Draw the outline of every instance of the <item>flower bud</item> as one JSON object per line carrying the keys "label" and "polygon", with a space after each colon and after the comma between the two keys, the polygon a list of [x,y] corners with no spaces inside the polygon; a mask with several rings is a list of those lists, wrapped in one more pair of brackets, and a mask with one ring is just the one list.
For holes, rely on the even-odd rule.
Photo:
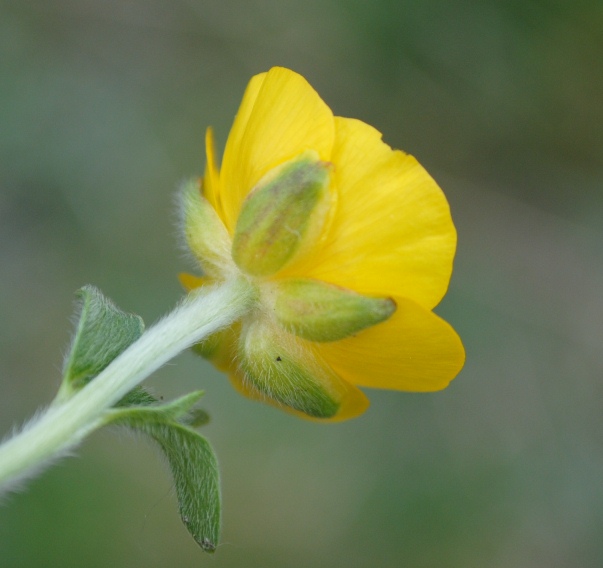
{"label": "flower bud", "polygon": [[330,164],[321,161],[315,151],[308,151],[270,170],[258,183],[243,203],[238,219],[233,240],[232,257],[242,271],[252,276],[265,276],[273,274],[283,267],[299,250],[319,233],[328,212],[330,203],[329,180]]}
{"label": "flower bud", "polygon": [[241,335],[238,358],[240,369],[244,376],[244,382],[272,402],[315,418],[332,418],[337,412],[345,392],[336,386],[341,382],[328,368],[319,364],[312,355],[296,342],[294,337],[264,321],[254,321]]}
{"label": "flower bud", "polygon": [[211,276],[222,276],[229,271],[228,267],[232,264],[230,260],[230,251],[231,241],[226,228],[213,207],[207,199],[202,195],[198,180],[193,179],[183,184],[180,195],[181,215],[184,233],[189,248],[200,262],[205,273]]}
{"label": "flower bud", "polygon": [[273,305],[275,318],[285,329],[298,336],[308,340],[322,342],[342,339],[388,319],[396,310],[396,303],[391,298],[375,298],[362,295],[350,290],[320,281],[309,279],[286,279],[274,285],[273,292]]}

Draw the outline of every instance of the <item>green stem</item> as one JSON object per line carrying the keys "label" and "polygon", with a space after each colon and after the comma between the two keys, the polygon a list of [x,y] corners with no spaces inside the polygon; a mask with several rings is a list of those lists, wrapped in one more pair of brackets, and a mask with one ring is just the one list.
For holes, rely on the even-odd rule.
{"label": "green stem", "polygon": [[54,404],[24,427],[24,429],[0,445],[0,491],[8,489],[33,476],[51,461],[66,454],[87,435],[101,425],[104,412],[152,373],[179,353],[241,317],[250,308],[252,291],[243,281],[234,280],[220,286],[191,293],[185,301],[166,317],[150,328],[92,381],[66,401]]}

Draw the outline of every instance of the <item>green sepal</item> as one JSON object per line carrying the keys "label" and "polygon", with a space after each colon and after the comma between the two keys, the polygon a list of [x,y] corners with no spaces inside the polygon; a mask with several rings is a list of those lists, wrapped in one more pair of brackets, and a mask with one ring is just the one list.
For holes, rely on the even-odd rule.
{"label": "green sepal", "polygon": [[294,257],[304,245],[310,243],[322,227],[330,206],[329,186],[331,165],[320,160],[317,153],[313,151],[308,151],[269,171],[258,183],[243,202],[234,234],[232,248],[232,258],[242,271],[253,276],[267,276],[275,273]]}
{"label": "green sepal", "polygon": [[333,418],[339,409],[340,403],[338,393],[331,387],[334,383],[328,369],[317,362],[312,355],[297,344],[295,338],[269,324],[260,321],[252,323],[241,335],[238,357],[238,364],[245,378],[246,384],[254,389],[264,398],[273,403],[302,413],[314,418]]}
{"label": "green sepal", "polygon": [[79,299],[79,318],[71,346],[63,366],[63,380],[60,391],[61,397],[65,397],[80,389],[103,370],[121,353],[141,336],[144,330],[144,322],[139,316],[121,311],[95,287],[89,285],[80,289],[76,294]]}
{"label": "green sepal", "polygon": [[212,205],[202,194],[199,181],[194,179],[186,182],[182,185],[179,197],[182,227],[187,245],[200,263],[205,274],[222,277],[234,267],[230,256],[231,240],[226,228]]}
{"label": "green sepal", "polygon": [[320,342],[341,340],[362,330],[387,320],[396,310],[396,303],[390,298],[378,298],[361,295],[353,291],[320,281],[308,279],[287,279],[279,282],[274,286],[273,302],[274,314],[279,324],[292,333],[307,340]]}
{"label": "green sepal", "polygon": [[221,509],[220,482],[217,461],[213,451],[207,440],[189,427],[190,416],[195,416],[193,407],[203,394],[202,391],[196,391],[169,403],[158,406],[131,407],[110,409],[105,415],[104,423],[125,426],[148,435],[159,444],[167,459],[173,476],[182,521],[191,535],[205,552],[214,552],[219,540]]}

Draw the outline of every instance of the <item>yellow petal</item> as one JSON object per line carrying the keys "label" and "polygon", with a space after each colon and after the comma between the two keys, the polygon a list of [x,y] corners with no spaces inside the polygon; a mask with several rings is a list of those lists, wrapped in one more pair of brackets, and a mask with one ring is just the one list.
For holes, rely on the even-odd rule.
{"label": "yellow petal", "polygon": [[315,150],[321,160],[329,161],[334,139],[334,124],[332,112],[303,77],[287,69],[273,67],[268,73],[254,77],[248,86],[227,143],[220,175],[221,194],[225,225],[232,232],[243,200],[256,183],[272,168],[307,150]]}
{"label": "yellow petal", "polygon": [[182,286],[188,291],[198,288],[209,283],[210,283],[210,278],[198,276],[187,273],[181,273],[177,275]]}
{"label": "yellow petal", "polygon": [[[246,131],[248,122],[258,96],[259,92],[267,74],[266,72],[252,77],[245,90],[242,101],[237,112],[226,143],[220,174],[224,178],[224,164],[231,164],[231,168],[236,168],[240,158],[240,150],[241,142]],[[226,217],[221,205],[216,209],[229,229],[231,228],[226,222]],[[232,171],[227,177],[227,188],[232,185]],[[222,195],[220,195],[220,203],[222,200]]]}
{"label": "yellow petal", "polygon": [[223,329],[210,336],[203,341],[192,348],[193,352],[210,361],[219,370],[223,372],[229,372],[233,366],[236,356],[236,348],[241,328],[240,322],[235,322],[232,326]]}
{"label": "yellow petal", "polygon": [[413,302],[402,298],[395,298],[397,305],[396,312],[387,321],[362,331],[355,336],[334,342],[313,344],[314,348],[339,376],[349,382],[360,386],[409,391],[433,391],[445,388],[462,368],[465,356],[461,341],[450,325],[436,315]]}
{"label": "yellow petal", "polygon": [[301,276],[314,278],[352,289],[362,294],[402,296],[413,300],[427,308],[435,306],[444,294],[449,283],[456,244],[456,233],[451,218],[448,203],[437,184],[413,157],[392,149],[381,141],[381,134],[373,128],[357,120],[336,117],[336,139],[332,155],[335,182],[338,192],[337,210],[323,246],[303,268]]}
{"label": "yellow petal", "polygon": [[210,126],[206,131],[205,143],[206,147],[206,164],[202,187],[204,196],[212,205],[221,217],[221,206],[219,188],[219,172],[216,165],[215,152],[215,146],[213,132]]}

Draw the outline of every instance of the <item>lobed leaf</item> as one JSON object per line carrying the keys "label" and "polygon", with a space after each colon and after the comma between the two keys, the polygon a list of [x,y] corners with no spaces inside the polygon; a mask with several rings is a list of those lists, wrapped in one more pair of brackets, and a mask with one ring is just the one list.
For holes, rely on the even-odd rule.
{"label": "lobed leaf", "polygon": [[139,316],[123,312],[118,308],[96,288],[92,286],[85,286],[77,292],[80,302],[79,317],[75,334],[68,354],[64,363],[61,391],[71,393],[80,389],[111,363],[116,357],[141,336],[144,330],[144,322]]}
{"label": "lobed leaf", "polygon": [[200,391],[196,391],[164,405],[118,408],[109,410],[104,423],[123,425],[148,435],[158,443],[167,458],[174,480],[181,519],[189,532],[205,552],[214,552],[219,539],[221,512],[221,502],[219,472],[215,455],[208,441],[189,427],[199,416],[192,407],[204,393]]}

